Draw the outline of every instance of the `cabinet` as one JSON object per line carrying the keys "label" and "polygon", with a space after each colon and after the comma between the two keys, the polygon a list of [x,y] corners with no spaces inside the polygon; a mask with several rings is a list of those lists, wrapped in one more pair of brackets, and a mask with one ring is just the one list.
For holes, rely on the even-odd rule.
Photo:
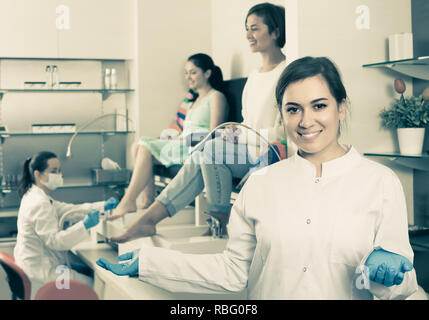
{"label": "cabinet", "polygon": [[39,58],[47,57],[52,58],[118,59],[132,59],[131,40],[133,32],[133,9],[131,0],[93,0],[89,1],[81,0],[1,0],[0,5],[0,36],[2,40],[0,46],[0,56],[6,57]]}
{"label": "cabinet", "polygon": [[[0,59],[0,125],[7,127],[7,132],[3,132],[0,147],[0,238],[12,238],[16,232],[16,217],[20,199],[16,191],[17,178],[21,173],[24,159],[44,149],[56,153],[61,162],[65,185],[54,192],[53,197],[61,201],[77,203],[104,200],[113,195],[120,196],[125,185],[94,185],[92,181],[91,169],[100,168],[101,158],[108,157],[118,163],[122,168],[126,168],[126,153],[128,136],[133,133],[133,123],[126,120],[127,112],[134,90],[129,88],[128,73],[128,60],[104,60],[100,59],[86,60],[63,59],[59,60],[45,59]],[[105,68],[116,68],[118,77],[118,85],[116,89],[103,88],[102,74]],[[48,86],[50,76],[45,67],[55,65],[58,73],[58,82],[55,88]],[[66,157],[67,147],[74,135],[74,131],[68,132],[64,128],[74,125],[77,133],[71,145],[72,157]],[[40,127],[48,127],[52,130],[40,132]],[[125,116],[116,116],[118,111]]]}
{"label": "cabinet", "polygon": [[115,59],[117,58],[126,59],[131,59],[131,46],[132,26],[133,20],[131,14],[133,12],[130,0],[61,0],[60,3],[68,8],[70,15],[70,29],[62,29],[58,31],[58,56],[66,58],[92,58]]}
{"label": "cabinet", "polygon": [[45,0],[41,1],[27,0],[2,0],[0,3],[0,39],[2,39],[0,45],[0,56],[9,57],[57,57],[57,31],[55,27],[55,9],[57,0]]}

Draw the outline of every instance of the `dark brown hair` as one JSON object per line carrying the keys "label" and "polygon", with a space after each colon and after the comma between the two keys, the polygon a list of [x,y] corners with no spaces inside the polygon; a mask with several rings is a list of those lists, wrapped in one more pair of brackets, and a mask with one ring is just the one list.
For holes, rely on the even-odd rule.
{"label": "dark brown hair", "polygon": [[34,175],[34,171],[37,170],[42,173],[48,166],[48,160],[53,158],[57,158],[57,155],[51,152],[47,151],[42,151],[37,154],[33,156],[26,159],[23,166],[22,175],[20,180],[18,184],[18,193],[21,198],[23,197],[25,193],[29,190],[33,183],[35,183]]}

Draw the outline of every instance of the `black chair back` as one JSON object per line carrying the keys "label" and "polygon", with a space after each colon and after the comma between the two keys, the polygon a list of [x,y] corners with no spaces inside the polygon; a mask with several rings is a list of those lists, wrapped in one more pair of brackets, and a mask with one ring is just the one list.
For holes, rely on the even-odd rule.
{"label": "black chair back", "polygon": [[228,102],[229,106],[229,112],[227,120],[229,123],[230,121],[237,122],[242,122],[243,120],[241,111],[242,107],[242,94],[247,78],[238,78],[225,81],[225,89],[224,93]]}

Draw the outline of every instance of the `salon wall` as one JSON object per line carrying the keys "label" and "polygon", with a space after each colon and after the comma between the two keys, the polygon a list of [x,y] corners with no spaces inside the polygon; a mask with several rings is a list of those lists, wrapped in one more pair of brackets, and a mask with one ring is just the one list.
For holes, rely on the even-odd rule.
{"label": "salon wall", "polygon": [[146,135],[155,137],[159,135],[160,131],[169,125],[173,119],[187,88],[184,78],[184,65],[188,56],[195,53],[200,52],[211,54],[212,45],[211,38],[211,0],[182,0],[178,1],[160,0],[137,0],[138,22],[136,33],[136,59],[138,74],[137,83],[139,98],[139,111],[136,117],[140,120],[136,136]]}
{"label": "salon wall", "polygon": [[[224,0],[212,0],[212,40],[213,56],[217,64],[221,67],[225,80],[242,77],[246,77],[249,72],[260,65],[260,55],[251,53],[248,42],[246,38],[245,21],[248,10],[253,6],[264,1],[258,0],[242,0],[238,1]],[[268,2],[284,6],[286,0],[276,0]]]}
{"label": "salon wall", "polygon": [[[288,30],[296,37],[291,37],[294,43],[289,42],[288,46],[296,46],[297,56],[327,56],[333,59],[339,67],[351,102],[348,128],[343,136],[342,142],[352,144],[361,152],[397,151],[396,139],[391,132],[380,127],[379,112],[385,107],[389,106],[395,96],[393,88],[393,81],[399,74],[381,69],[361,68],[365,64],[388,61],[388,50],[387,39],[390,34],[412,31],[411,14],[411,0],[298,0],[286,0],[286,10],[290,9],[296,11],[287,13],[297,18],[294,30]],[[376,158],[371,158],[392,167],[400,178],[406,194],[409,217],[409,222],[413,223],[413,180],[412,171],[399,166],[395,166],[389,161]],[[407,90],[408,94],[412,94],[412,80],[406,77]],[[368,20],[364,19],[364,12],[368,13]],[[363,8],[368,11],[358,11]]]}

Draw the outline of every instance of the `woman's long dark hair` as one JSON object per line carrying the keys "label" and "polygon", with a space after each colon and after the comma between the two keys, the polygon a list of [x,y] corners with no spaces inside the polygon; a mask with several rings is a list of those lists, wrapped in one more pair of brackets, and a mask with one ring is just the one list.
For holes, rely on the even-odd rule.
{"label": "woman's long dark hair", "polygon": [[26,159],[23,166],[22,175],[20,180],[18,184],[18,193],[21,199],[30,188],[35,181],[34,176],[34,171],[37,170],[42,173],[48,166],[48,160],[53,158],[57,158],[57,155],[51,152],[47,151],[42,151],[37,154],[31,157]]}
{"label": "woman's long dark hair", "polygon": [[187,59],[196,65],[195,66],[201,69],[205,72],[208,70],[211,70],[211,75],[209,79],[210,85],[215,89],[222,92],[224,91],[224,83],[222,71],[219,67],[215,65],[211,57],[203,53],[200,53],[192,55]]}

